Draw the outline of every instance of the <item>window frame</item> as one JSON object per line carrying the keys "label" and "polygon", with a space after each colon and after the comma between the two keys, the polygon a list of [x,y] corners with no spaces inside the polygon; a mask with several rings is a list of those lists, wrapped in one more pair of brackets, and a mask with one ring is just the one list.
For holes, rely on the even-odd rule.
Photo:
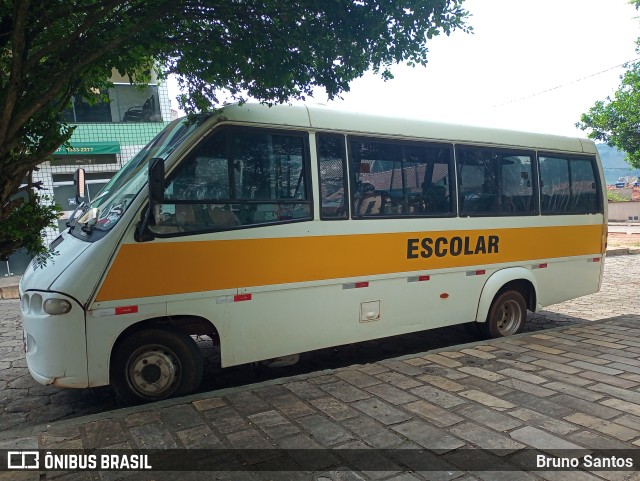
{"label": "window frame", "polygon": [[[478,144],[455,143],[455,159],[457,207],[457,215],[461,218],[465,218],[469,217],[474,218],[478,217],[482,218],[491,217],[526,217],[539,216],[541,211],[537,153],[534,149],[520,148],[516,146],[504,145],[501,144],[493,146]],[[459,151],[473,149],[481,151],[500,151],[512,154],[518,156],[527,156],[530,158],[531,172],[530,172],[532,195],[532,209],[528,212],[524,213],[520,212],[500,212],[478,213],[462,213],[462,206],[463,204],[461,200],[462,190],[459,182],[461,178],[461,165],[459,162]],[[499,187],[501,188],[500,194],[502,197],[502,183]]]}
{"label": "window frame", "polygon": [[[602,184],[602,180],[596,154],[584,154],[546,151],[542,150],[537,152],[536,159],[536,165],[538,166],[540,207],[540,215],[545,216],[550,216],[569,215],[573,216],[582,215],[591,215],[604,214],[604,208]],[[568,160],[569,169],[569,187],[570,199],[573,198],[573,181],[571,167],[571,160],[586,160],[590,162],[594,175],[594,181],[596,185],[596,198],[597,204],[596,212],[542,212],[542,185],[541,170],[539,167],[540,157],[559,158]]]}
{"label": "window frame", "polygon": [[[251,126],[229,124],[217,126],[197,141],[192,147],[172,168],[169,174],[165,176],[164,183],[165,187],[178,175],[183,164],[190,161],[197,152],[199,147],[205,144],[215,135],[225,134],[225,149],[229,155],[229,139],[233,132],[241,131],[243,133],[257,133],[271,135],[286,135],[302,138],[302,157],[303,179],[307,196],[306,200],[287,200],[275,201],[235,199],[228,199],[221,201],[177,200],[167,201],[163,199],[162,205],[217,205],[240,204],[254,205],[269,204],[307,204],[309,208],[309,215],[301,218],[271,221],[263,223],[201,229],[184,232],[160,233],[153,229],[155,224],[150,225],[150,229],[154,236],[160,238],[168,238],[199,235],[210,233],[223,232],[256,228],[311,221],[314,219],[314,204],[311,168],[309,133],[307,130],[281,129],[270,127],[263,128]],[[230,177],[228,177],[230,192],[235,191],[235,185]],[[144,212],[148,209],[148,205],[143,211]]]}
{"label": "window frame", "polygon": [[[424,141],[417,139],[402,139],[379,137],[356,135],[346,135],[346,141],[348,172],[349,196],[349,200],[351,219],[356,220],[399,219],[417,219],[424,218],[428,219],[441,218],[453,218],[457,217],[457,205],[455,196],[457,195],[457,186],[451,184],[451,179],[455,177],[455,150],[453,142],[440,142],[428,140]],[[437,148],[442,148],[449,151],[448,167],[447,172],[448,182],[447,184],[449,196],[449,209],[447,213],[404,215],[393,214],[391,215],[357,215],[354,208],[355,202],[355,194],[356,190],[354,187],[356,173],[353,164],[352,142],[366,142],[390,145],[394,145],[414,147]],[[402,184],[403,191],[405,189],[404,180],[403,175]]]}
{"label": "window frame", "polygon": [[[321,131],[323,132],[315,132],[316,155],[318,176],[318,191],[319,199],[320,219],[324,221],[336,221],[349,220],[351,217],[351,191],[349,179],[347,138],[347,135],[340,133]],[[320,143],[319,138],[323,136],[332,137],[339,137],[342,141],[341,145],[342,149],[343,188],[344,192],[345,214],[339,217],[328,217],[323,215],[322,210],[322,184],[320,148]]]}

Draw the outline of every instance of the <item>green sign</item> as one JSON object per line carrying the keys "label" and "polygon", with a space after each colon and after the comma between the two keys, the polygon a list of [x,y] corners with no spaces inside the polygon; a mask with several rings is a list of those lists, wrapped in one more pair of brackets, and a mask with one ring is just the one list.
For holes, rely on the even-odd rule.
{"label": "green sign", "polygon": [[68,146],[60,146],[54,153],[54,155],[87,155],[116,154],[120,153],[120,142],[77,142],[71,144]]}

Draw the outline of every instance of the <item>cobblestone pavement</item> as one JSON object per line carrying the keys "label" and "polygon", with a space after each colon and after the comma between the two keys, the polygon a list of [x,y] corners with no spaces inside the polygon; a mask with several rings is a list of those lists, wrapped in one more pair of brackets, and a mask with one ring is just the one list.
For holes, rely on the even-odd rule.
{"label": "cobblestone pavement", "polygon": [[[28,373],[22,350],[22,337],[20,325],[19,305],[17,300],[1,300],[0,305],[0,431],[102,412],[119,407],[108,387],[80,390],[63,389],[37,384]],[[470,342],[476,340],[471,330],[458,326],[380,340],[305,353],[297,365],[285,368],[267,369],[253,369],[248,366],[239,366],[222,370],[218,367],[216,352],[206,340],[200,340],[201,347],[205,352],[207,367],[201,388],[203,392],[307,373],[316,373],[328,369],[339,369],[356,364],[365,364]],[[640,270],[640,255],[614,257],[606,260],[603,288],[599,293],[551,307],[537,314],[530,314],[526,331],[534,331],[554,327],[565,326],[622,315],[640,312],[640,281],[637,275]]]}

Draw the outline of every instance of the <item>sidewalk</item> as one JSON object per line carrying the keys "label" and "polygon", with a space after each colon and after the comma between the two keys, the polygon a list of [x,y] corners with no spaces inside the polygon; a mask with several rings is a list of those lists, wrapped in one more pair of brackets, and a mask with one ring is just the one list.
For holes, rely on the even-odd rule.
{"label": "sidewalk", "polygon": [[[238,479],[249,480],[304,479],[323,481],[384,479],[402,481],[431,479],[468,481],[475,480],[639,480],[640,451],[640,315],[626,315],[583,324],[435,350],[403,357],[223,390],[24,429],[0,432],[0,449],[205,449],[201,451],[166,451],[165,463],[188,461],[190,452],[211,469],[228,469],[224,472],[78,472],[54,478],[54,473],[1,472],[0,479],[133,479],[138,480],[195,479]],[[531,455],[543,453],[557,455],[559,449],[582,456],[612,449],[608,454],[631,456],[637,466],[624,471],[591,469],[587,472],[547,470],[512,472],[532,469]],[[470,467],[478,455],[491,458],[491,470],[475,471]],[[216,450],[223,449],[224,456],[215,458]],[[350,471],[352,463],[363,469]]]}

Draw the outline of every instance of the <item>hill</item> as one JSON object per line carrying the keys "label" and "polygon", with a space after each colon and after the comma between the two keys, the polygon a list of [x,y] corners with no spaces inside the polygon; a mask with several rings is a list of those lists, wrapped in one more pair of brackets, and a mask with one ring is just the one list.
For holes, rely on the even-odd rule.
{"label": "hill", "polygon": [[609,184],[614,184],[619,177],[632,176],[640,177],[640,169],[633,169],[625,160],[625,153],[607,145],[608,144],[596,144],[602,162],[606,183]]}

